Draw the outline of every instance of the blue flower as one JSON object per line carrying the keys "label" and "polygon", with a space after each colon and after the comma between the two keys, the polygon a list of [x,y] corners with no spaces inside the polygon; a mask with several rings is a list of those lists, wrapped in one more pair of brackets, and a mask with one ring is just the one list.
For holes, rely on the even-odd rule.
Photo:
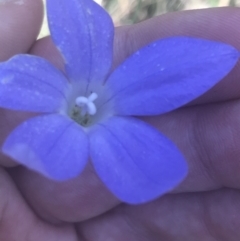
{"label": "blue flower", "polygon": [[178,37],[163,39],[152,43],[136,52],[122,63],[113,73],[109,74],[112,62],[114,28],[110,17],[101,7],[91,0],[47,0],[47,6],[48,16],[52,39],[62,55],[65,65],[65,74],[58,70],[46,60],[37,56],[25,55],[18,55],[6,62],[0,64],[0,107],[11,109],[44,113],[21,124],[9,135],[2,148],[3,152],[27,167],[55,180],[64,180],[75,177],[81,173],[90,158],[97,173],[108,189],[121,200],[130,203],[142,203],[160,196],[171,190],[183,180],[187,173],[187,165],[183,156],[177,148],[169,139],[152,127],[135,117],[159,115],[179,108],[208,90],[229,73],[238,60],[239,52],[232,47],[222,43],[186,37]]}

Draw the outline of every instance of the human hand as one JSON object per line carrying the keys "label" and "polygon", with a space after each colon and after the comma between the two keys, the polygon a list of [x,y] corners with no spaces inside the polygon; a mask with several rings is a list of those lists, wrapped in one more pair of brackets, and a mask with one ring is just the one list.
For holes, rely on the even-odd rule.
{"label": "human hand", "polygon": [[[0,241],[44,241],[63,241],[67,240],[72,241],[78,240],[71,225],[64,225],[60,227],[52,225],[51,224],[40,219],[31,208],[24,198],[21,192],[16,186],[13,179],[9,175],[6,167],[14,167],[18,164],[1,154],[0,157]],[[0,61],[4,61],[16,54],[29,51],[37,36],[41,25],[43,14],[43,6],[41,0],[25,0],[21,1],[17,0],[0,1]],[[1,123],[0,131],[1,141],[8,135],[9,130],[27,118],[28,114],[17,113],[0,109]]]}
{"label": "human hand", "polygon": [[[78,178],[62,183],[58,183],[48,180],[41,176],[22,167],[17,167],[7,170],[12,180],[2,171],[2,187],[1,214],[0,236],[1,240],[52,240],[125,240],[162,240],[166,241],[197,240],[225,240],[230,241],[238,240],[238,198],[239,179],[238,174],[239,167],[238,160],[240,154],[238,150],[238,94],[239,65],[231,74],[210,91],[187,107],[160,117],[148,118],[143,119],[159,129],[176,143],[185,155],[189,163],[190,172],[187,178],[173,193],[148,204],[137,206],[129,206],[121,203],[110,194],[95,174],[90,164]],[[147,43],[166,36],[185,35],[216,40],[228,43],[240,49],[240,32],[237,28],[239,9],[219,9],[217,10],[206,10],[169,14],[142,23],[135,26],[124,27],[117,29],[115,45],[115,66],[130,54]],[[30,52],[45,57],[61,68],[61,61],[49,38],[36,42]],[[10,129],[28,116],[7,111],[2,111],[2,138],[6,136]],[[34,34],[30,33],[29,38],[30,44],[23,49],[10,53],[8,57],[21,51],[25,51],[30,47]],[[15,164],[8,159],[2,157],[1,162],[4,166]],[[40,22],[34,23],[28,20],[36,33]],[[40,11],[35,6],[33,11]],[[21,195],[26,199],[25,203]]]}

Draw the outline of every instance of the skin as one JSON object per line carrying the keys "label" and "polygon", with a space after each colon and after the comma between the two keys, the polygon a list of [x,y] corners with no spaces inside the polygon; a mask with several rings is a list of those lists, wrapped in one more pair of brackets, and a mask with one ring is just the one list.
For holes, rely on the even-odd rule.
{"label": "skin", "polygon": [[[240,190],[240,136],[240,111],[240,65],[238,64],[232,72],[216,86],[207,93],[191,103],[186,107],[162,116],[142,118],[160,130],[166,135],[172,139],[185,155],[189,165],[189,175],[172,193],[147,204],[136,206],[121,204],[104,186],[95,174],[90,163],[80,176],[72,180],[62,183],[57,183],[19,166],[13,161],[1,155],[0,160],[0,240],[5,241],[104,241],[109,240],[120,241],[124,240],[135,241],[193,241],[238,241],[240,236]],[[151,19],[133,26],[116,28],[114,66],[118,64],[137,49],[152,41],[163,37],[181,35],[200,37],[229,43],[240,50],[240,9],[234,8],[212,9],[172,13]],[[24,0],[24,4],[20,5],[16,4],[12,1],[0,5],[0,61],[6,60],[15,54],[28,52],[44,57],[61,69],[63,65],[60,57],[49,38],[44,39],[34,42],[40,27],[43,14],[41,0]],[[0,143],[17,124],[34,114],[8,111],[1,109]]]}

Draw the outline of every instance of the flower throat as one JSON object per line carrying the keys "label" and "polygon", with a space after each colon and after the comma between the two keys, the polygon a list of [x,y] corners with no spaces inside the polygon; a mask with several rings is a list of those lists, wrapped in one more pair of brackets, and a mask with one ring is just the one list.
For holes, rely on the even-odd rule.
{"label": "flower throat", "polygon": [[98,95],[94,92],[90,94],[89,97],[81,96],[80,96],[76,98],[74,107],[71,114],[71,118],[77,122],[79,124],[86,127],[87,126],[91,125],[92,121],[92,116],[94,116],[97,112],[97,108],[94,102],[98,97]]}

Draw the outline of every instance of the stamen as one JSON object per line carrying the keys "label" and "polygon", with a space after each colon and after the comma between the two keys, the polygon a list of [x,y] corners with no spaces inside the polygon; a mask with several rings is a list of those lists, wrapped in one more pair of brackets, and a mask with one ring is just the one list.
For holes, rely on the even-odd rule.
{"label": "stamen", "polygon": [[97,94],[93,92],[94,93],[90,93],[92,94],[88,97],[89,101],[93,102],[94,101],[98,98],[98,95]]}
{"label": "stamen", "polygon": [[75,102],[77,106],[81,107],[81,116],[85,116],[87,114],[91,115],[95,115],[97,111],[96,105],[92,102],[95,101],[98,97],[99,96],[95,93],[93,93],[88,97],[81,96],[77,98]]}

